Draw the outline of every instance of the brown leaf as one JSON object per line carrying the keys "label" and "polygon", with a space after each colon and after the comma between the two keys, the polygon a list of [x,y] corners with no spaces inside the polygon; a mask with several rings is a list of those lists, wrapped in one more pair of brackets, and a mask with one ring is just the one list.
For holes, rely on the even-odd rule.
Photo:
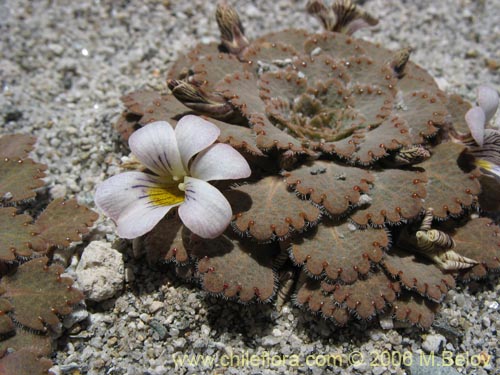
{"label": "brown leaf", "polygon": [[426,185],[427,193],[424,204],[426,208],[433,208],[435,217],[442,219],[446,218],[450,215],[460,215],[463,211],[463,207],[470,207],[474,202],[475,195],[479,195],[481,188],[477,178],[479,172],[475,170],[469,173],[464,173],[459,167],[457,163],[460,153],[464,150],[464,146],[451,142],[447,142],[439,145],[432,149],[432,157],[416,166],[425,168],[428,181]]}
{"label": "brown leaf", "polygon": [[45,185],[44,181],[42,179],[46,175],[42,172],[46,170],[46,166],[42,164],[37,163],[30,159],[15,160],[13,159],[5,158],[0,161],[0,201],[2,201],[2,197],[5,197],[7,193],[10,193],[11,197],[5,201],[8,203],[13,203],[18,202],[32,198],[36,196],[35,190]]}
{"label": "brown leaf", "polygon": [[385,254],[382,263],[387,271],[395,278],[399,279],[403,286],[437,302],[442,301],[450,289],[455,288],[455,279],[449,274],[444,273],[435,263],[422,258],[398,248],[393,248]]}
{"label": "brown leaf", "polygon": [[247,233],[260,241],[267,241],[275,237],[282,238],[286,237],[293,231],[300,231],[315,223],[320,218],[320,210],[309,202],[298,198],[292,193],[288,191],[287,186],[279,177],[267,177],[257,182],[240,186],[226,193],[231,204],[235,215],[233,227],[240,232]]}
{"label": "brown leaf", "polygon": [[182,223],[179,218],[177,212],[172,212],[165,217],[149,232],[144,236],[144,245],[146,252],[146,257],[149,263],[153,264],[158,261],[167,262],[175,261],[177,263],[186,263],[189,259],[189,253],[188,248],[190,232]]}
{"label": "brown leaf", "polygon": [[10,207],[0,208],[0,260],[4,262],[10,262],[15,260],[19,257],[29,257],[33,254],[32,245],[33,239],[34,241],[35,230],[34,226],[30,224],[33,220],[29,215],[24,214],[16,215],[16,208]]}
{"label": "brown leaf", "polygon": [[258,245],[249,241],[238,240],[224,235],[212,240],[203,240],[193,247],[193,255],[199,259],[198,270],[202,278],[203,288],[209,292],[219,294],[229,298],[235,298],[242,302],[247,302],[255,298],[264,302],[269,301],[275,293],[276,276],[272,268],[273,259],[278,250],[271,245]]}
{"label": "brown leaf", "polygon": [[364,226],[370,223],[377,226],[383,225],[384,223],[395,224],[417,217],[421,211],[422,207],[421,199],[427,194],[424,185],[427,180],[425,173],[393,169],[388,169],[371,173],[375,174],[374,186],[368,193],[373,200],[368,208],[357,210],[350,218],[358,225]]}
{"label": "brown leaf", "polygon": [[336,325],[343,326],[349,321],[350,317],[347,308],[339,306],[332,298],[331,294],[327,293],[321,288],[321,284],[319,281],[310,279],[304,275],[298,280],[302,280],[297,287],[297,290],[295,298],[295,303],[300,306],[306,308],[314,313],[321,313],[324,317],[332,320]]}
{"label": "brown leaf", "polygon": [[26,349],[22,349],[12,353],[10,353],[0,359],[0,374],[5,375],[46,375],[53,373],[48,371],[52,366],[52,361],[45,358],[40,358],[32,352]]}
{"label": "brown leaf", "polygon": [[370,270],[370,261],[378,262],[382,259],[383,249],[389,246],[389,239],[384,229],[373,229],[361,230],[349,227],[349,224],[334,225],[323,222],[317,229],[306,233],[303,237],[292,242],[290,252],[296,264],[304,266],[308,273],[318,277],[324,273],[331,280],[339,279],[346,283],[352,283],[357,280],[358,275],[366,275]]}
{"label": "brown leaf", "polygon": [[4,159],[6,158],[16,160],[23,159],[28,156],[29,152],[33,150],[36,139],[35,137],[29,135],[19,134],[8,134],[0,136],[0,159]]}
{"label": "brown leaf", "polygon": [[454,251],[461,255],[479,262],[480,263],[465,271],[459,276],[464,279],[474,279],[486,276],[490,272],[494,272],[500,270],[500,227],[496,225],[488,218],[479,218],[468,221],[464,226],[458,227],[453,235],[456,247],[455,246]]}
{"label": "brown leaf", "polygon": [[17,351],[26,350],[39,356],[50,356],[53,351],[53,341],[49,334],[31,333],[21,327],[17,327],[16,330],[15,335],[6,338],[0,342],[0,357],[9,349],[13,349]]}
{"label": "brown leaf", "polygon": [[98,214],[91,210],[87,207],[79,204],[73,199],[66,201],[62,199],[56,199],[49,204],[36,221],[34,227],[39,240],[33,243],[33,248],[38,251],[43,252],[47,250],[50,246],[56,246],[67,247],[72,242],[80,240],[82,234],[88,233],[90,226],[98,219]]}
{"label": "brown leaf", "polygon": [[374,176],[369,172],[359,168],[344,166],[334,162],[320,161],[315,162],[303,165],[299,168],[284,174],[286,178],[286,183],[303,196],[306,196],[316,204],[321,205],[325,208],[328,213],[335,216],[343,214],[351,207],[358,204],[360,197],[360,192],[365,192],[369,191],[369,183],[373,182]]}
{"label": "brown leaf", "polygon": [[72,288],[73,281],[69,278],[60,276],[64,269],[55,265],[48,267],[46,256],[32,260],[21,265],[14,274],[5,276],[0,280],[0,286],[4,291],[1,297],[7,299],[14,308],[12,315],[17,322],[26,327],[38,331],[45,331],[45,324],[54,325],[59,323],[58,315],[65,315],[71,313],[73,305],[83,299],[83,295],[79,290]]}
{"label": "brown leaf", "polygon": [[448,111],[439,97],[426,91],[413,91],[404,94],[401,98],[402,102],[398,104],[398,109],[392,113],[402,118],[407,122],[407,126],[411,129],[410,133],[412,137],[412,144],[424,143],[426,139],[436,134],[445,121],[445,117],[448,115]]}
{"label": "brown leaf", "polygon": [[428,300],[415,293],[406,291],[402,293],[400,297],[392,303],[392,314],[396,320],[410,323],[414,325],[417,325],[425,329],[430,328],[434,320],[436,314],[439,309],[439,304]]}
{"label": "brown leaf", "polygon": [[394,302],[400,290],[399,282],[389,280],[387,276],[382,272],[378,272],[363,280],[357,280],[354,284],[346,285],[330,285],[322,282],[322,289],[328,292],[333,292],[333,297],[337,303],[343,303],[358,317],[362,319],[369,319],[379,312],[383,311],[388,303]]}

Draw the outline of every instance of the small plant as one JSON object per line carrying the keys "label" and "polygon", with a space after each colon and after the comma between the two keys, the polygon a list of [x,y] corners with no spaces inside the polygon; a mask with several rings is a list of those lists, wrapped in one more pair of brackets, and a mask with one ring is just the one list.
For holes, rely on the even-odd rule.
{"label": "small plant", "polygon": [[[359,27],[376,24],[376,20],[347,0],[336,1],[330,9],[319,0],[308,2],[307,10],[320,19],[326,30],[318,34],[293,29],[267,34],[251,42],[246,36],[236,10],[222,2],[215,16],[221,32],[221,43],[201,44],[179,58],[168,72],[168,93],[140,90],[122,97],[126,108],[116,126],[125,141],[140,127],[158,126],[160,120],[179,127],[188,114],[202,116],[219,128],[218,142],[231,145],[245,157],[251,169],[251,176],[234,187],[219,181],[217,185],[231,205],[233,217],[225,232],[218,237],[193,235],[194,227],[183,224],[184,212],[173,209],[141,239],[150,259],[175,263],[179,274],[196,278],[207,292],[244,303],[251,301],[274,302],[281,286],[292,287],[294,304],[329,319],[333,324],[345,325],[354,319],[368,320],[387,314],[400,321],[426,328],[430,327],[441,302],[457,280],[478,279],[500,269],[500,228],[480,213],[498,210],[487,203],[498,189],[498,179],[489,177],[488,186],[477,164],[483,148],[475,127],[489,128],[490,104],[476,126],[466,114],[472,106],[455,95],[449,95],[439,89],[433,78],[421,67],[410,60],[411,47],[396,52],[351,36]],[[487,142],[495,157],[489,157],[489,171],[498,170],[499,144]],[[215,218],[204,218],[203,226],[217,225]],[[131,150],[140,159],[132,141]],[[145,164],[154,173],[154,166]]]}
{"label": "small plant", "polygon": [[53,350],[54,333],[60,323],[60,317],[70,313],[74,305],[83,299],[83,294],[72,286],[73,282],[70,278],[61,276],[65,269],[59,265],[51,264],[52,251],[57,247],[68,247],[72,241],[78,241],[98,217],[96,213],[72,200],[57,199],[49,203],[43,212],[35,219],[26,212],[36,197],[36,190],[44,185],[43,179],[46,166],[35,162],[27,156],[32,149],[36,138],[24,135],[13,134],[0,136],[0,331],[0,373],[16,375],[25,374],[46,374],[51,365],[51,361],[43,357],[49,356]]}

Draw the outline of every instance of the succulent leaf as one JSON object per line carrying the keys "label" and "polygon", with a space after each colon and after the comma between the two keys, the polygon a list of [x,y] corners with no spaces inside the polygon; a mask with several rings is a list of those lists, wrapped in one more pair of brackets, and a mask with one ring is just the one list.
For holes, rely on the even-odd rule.
{"label": "succulent leaf", "polygon": [[238,240],[231,236],[223,235],[213,240],[201,241],[193,247],[193,256],[199,259],[198,264],[198,271],[201,275],[203,288],[209,292],[222,295],[228,298],[234,298],[242,302],[248,302],[254,298],[263,302],[268,301],[272,298],[275,292],[276,276],[272,268],[273,259],[276,249],[271,245],[257,245],[249,241]]}
{"label": "succulent leaf", "polygon": [[384,310],[388,304],[395,301],[400,290],[399,282],[389,280],[387,276],[382,272],[378,272],[371,275],[366,279],[356,281],[354,284],[344,285],[337,284],[333,285],[322,283],[322,290],[332,293],[334,300],[340,304],[344,303],[351,312],[357,317],[365,320],[372,318],[375,314]]}
{"label": "succulent leaf", "polygon": [[339,279],[346,283],[352,283],[358,279],[358,275],[366,275],[370,270],[371,262],[377,263],[382,259],[383,251],[389,244],[389,239],[384,229],[375,229],[359,230],[346,223],[338,225],[327,224],[323,222],[317,229],[309,232],[300,239],[292,242],[290,251],[295,263],[299,265],[304,265],[305,270],[314,276],[325,274],[327,278],[333,281]]}
{"label": "succulent leaf", "polygon": [[396,110],[392,112],[405,119],[410,130],[413,144],[424,143],[427,138],[434,136],[445,122],[445,118],[448,113],[446,108],[442,102],[441,99],[425,91],[414,91],[406,93],[400,97],[400,101],[396,103]]}
{"label": "succulent leaf", "polygon": [[29,152],[33,150],[36,139],[35,137],[29,135],[19,134],[8,134],[0,136],[0,159],[3,159],[7,158],[15,160],[24,159],[28,156]]}
{"label": "succulent leaf", "polygon": [[377,226],[383,225],[385,223],[394,225],[417,217],[421,211],[422,207],[421,199],[426,196],[425,183],[427,180],[425,173],[401,170],[397,169],[388,169],[371,173],[375,174],[374,186],[368,193],[372,199],[370,206],[364,209],[360,209],[353,214],[351,218],[357,225],[364,226],[371,224]]}
{"label": "succulent leaf", "polygon": [[232,226],[239,232],[248,234],[260,241],[268,241],[276,237],[281,238],[287,237],[293,231],[301,231],[317,222],[320,216],[320,210],[308,201],[299,199],[287,189],[287,186],[280,177],[267,177],[257,182],[246,184],[233,189],[226,194],[233,208],[233,214],[236,215]]}
{"label": "succulent leaf", "polygon": [[33,254],[32,245],[33,238],[35,234],[34,226],[30,224],[33,220],[29,215],[25,214],[16,215],[16,209],[12,207],[7,207],[5,208],[0,208],[0,260],[4,262],[10,262],[14,261],[19,257],[25,258],[29,257]]}
{"label": "succulent leaf", "polygon": [[500,269],[500,227],[491,222],[489,218],[479,218],[468,221],[464,226],[459,227],[453,235],[453,238],[456,245],[454,249],[456,253],[475,260],[480,263],[465,271],[461,275],[462,279],[478,278],[486,276],[488,272],[496,271]]}
{"label": "succulent leaf", "polygon": [[0,160],[0,203],[5,199],[6,203],[15,203],[36,197],[35,190],[45,185],[42,179],[45,175],[43,171],[46,170],[46,166],[35,162],[29,158],[16,160],[14,159],[5,158]]}
{"label": "succulent leaf", "polygon": [[144,236],[144,245],[146,252],[146,257],[149,263],[153,264],[157,262],[169,262],[173,261],[177,263],[183,264],[189,261],[189,238],[191,233],[182,223],[177,213],[174,209],[164,218],[149,232]]}
{"label": "succulent leaf", "polygon": [[301,281],[297,287],[297,291],[295,297],[295,303],[300,306],[309,310],[314,313],[321,313],[324,317],[332,320],[337,325],[342,326],[346,325],[350,318],[349,312],[346,307],[340,306],[335,302],[330,294],[326,293],[321,287],[322,282],[310,279],[302,273]]}
{"label": "succulent leaf", "polygon": [[202,86],[210,90],[228,74],[241,73],[245,70],[248,70],[248,65],[242,64],[234,55],[219,53],[217,54],[210,54],[206,55],[196,63],[193,65],[192,69],[193,75],[189,77],[189,82],[198,86]]}
{"label": "succulent leaf", "polygon": [[433,208],[435,217],[442,219],[446,218],[450,215],[459,215],[463,212],[463,208],[470,207],[474,202],[475,197],[480,193],[481,189],[479,182],[477,179],[478,175],[477,169],[469,173],[464,173],[459,167],[457,163],[460,154],[464,149],[464,147],[455,143],[448,142],[440,144],[431,150],[433,156],[429,159],[417,165],[425,169],[427,174],[428,182],[426,186],[427,192],[424,204],[426,208]]}
{"label": "succulent leaf", "polygon": [[12,350],[20,351],[24,349],[38,356],[50,356],[53,351],[53,341],[49,334],[36,334],[20,327],[16,327],[15,334],[0,341],[0,356],[4,354],[8,350]]}
{"label": "succulent leaf", "polygon": [[384,257],[382,263],[391,276],[398,279],[403,286],[435,301],[440,302],[446,295],[449,290],[455,287],[455,281],[452,276],[444,272],[434,263],[421,259],[415,255],[399,248],[392,248]]}
{"label": "succulent leaf", "polygon": [[72,242],[80,240],[82,234],[88,233],[90,226],[97,220],[98,215],[87,207],[79,204],[73,199],[66,201],[62,199],[56,199],[51,202],[38,218],[34,225],[34,231],[37,235],[38,240],[33,242],[33,248],[38,251],[43,252],[47,250],[51,246],[67,247]]}
{"label": "succulent leaf", "polygon": [[16,273],[4,276],[0,282],[0,286],[4,291],[1,296],[9,301],[14,308],[12,315],[15,320],[25,327],[38,331],[45,331],[45,324],[52,325],[59,323],[58,315],[65,315],[71,313],[73,305],[83,299],[83,294],[71,286],[74,282],[69,278],[60,276],[63,271],[62,267],[54,265],[47,266],[48,259],[43,257],[34,259],[19,266]]}
{"label": "succulent leaf", "polygon": [[414,325],[417,325],[425,329],[430,328],[439,309],[439,304],[424,298],[415,293],[406,291],[402,293],[400,297],[392,304],[392,314],[396,320],[410,323]]}
{"label": "succulent leaf", "polygon": [[29,350],[23,349],[6,355],[0,359],[0,373],[4,375],[45,375],[52,374],[49,370],[52,366],[52,361],[45,358],[40,358],[35,354]]}
{"label": "succulent leaf", "polygon": [[317,161],[302,166],[290,172],[285,172],[286,183],[302,196],[306,196],[317,205],[321,205],[330,214],[335,216],[344,214],[349,208],[358,204],[360,198],[360,194],[369,190],[369,183],[373,182],[374,177],[369,171],[358,168],[345,166],[336,163],[324,161]]}

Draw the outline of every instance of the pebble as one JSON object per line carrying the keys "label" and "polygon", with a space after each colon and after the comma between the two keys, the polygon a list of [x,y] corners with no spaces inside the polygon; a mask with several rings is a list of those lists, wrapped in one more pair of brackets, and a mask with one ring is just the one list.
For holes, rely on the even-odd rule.
{"label": "pebble", "polygon": [[111,244],[103,241],[92,241],[84,250],[75,272],[79,286],[85,294],[86,298],[93,301],[102,301],[110,298],[122,290],[124,279],[124,267],[122,254],[111,248]]}
{"label": "pebble", "polygon": [[446,339],[443,335],[437,334],[428,334],[422,344],[422,349],[423,349],[428,353],[434,353],[436,354],[440,352],[446,343]]}

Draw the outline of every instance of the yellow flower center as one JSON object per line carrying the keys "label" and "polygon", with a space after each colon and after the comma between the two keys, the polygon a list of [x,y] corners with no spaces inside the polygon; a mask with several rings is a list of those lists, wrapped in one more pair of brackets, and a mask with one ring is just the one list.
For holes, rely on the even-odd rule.
{"label": "yellow flower center", "polygon": [[148,196],[151,203],[156,206],[167,206],[176,205],[182,203],[185,199],[185,194],[179,185],[175,184],[170,184],[159,187],[157,186],[148,188],[147,191]]}

